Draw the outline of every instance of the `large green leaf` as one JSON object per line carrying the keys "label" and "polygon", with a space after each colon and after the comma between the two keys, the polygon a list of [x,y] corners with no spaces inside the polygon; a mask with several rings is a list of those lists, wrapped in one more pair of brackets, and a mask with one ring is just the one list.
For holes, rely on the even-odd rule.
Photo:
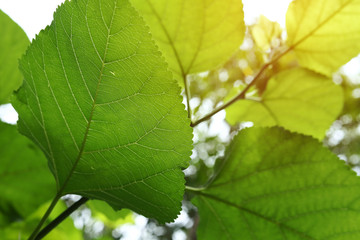
{"label": "large green leaf", "polygon": [[353,240],[360,239],[360,180],[353,171],[320,143],[310,137],[292,133],[279,128],[252,128],[241,131],[234,140],[228,152],[220,173],[207,189],[199,193],[194,202],[199,209],[200,221],[198,232],[198,239],[280,239]]}
{"label": "large green leaf", "polygon": [[0,157],[1,161],[0,168],[0,220],[0,226],[6,224],[19,218],[24,218],[36,210],[39,206],[53,197],[55,184],[48,167],[46,158],[38,147],[25,137],[19,134],[15,126],[10,125],[0,122]]}
{"label": "large green leaf", "polygon": [[226,119],[231,125],[241,121],[250,121],[254,122],[255,126],[273,126],[277,125],[282,126],[290,130],[310,135],[320,139],[324,137],[326,131],[341,112],[343,104],[343,94],[340,86],[335,85],[331,80],[320,75],[304,69],[298,68],[297,69],[287,70],[280,73],[269,81],[267,88],[261,97],[238,101],[226,109]]}
{"label": "large green leaf", "polygon": [[10,96],[13,91],[19,88],[22,82],[23,78],[21,73],[18,69],[18,63],[19,59],[26,49],[29,44],[29,41],[24,31],[8,16],[0,10],[0,76],[0,104],[8,102]]}
{"label": "large green leaf", "polygon": [[106,201],[115,208],[129,208],[146,216],[156,218],[162,222],[173,220],[179,212],[184,189],[184,176],[181,169],[186,167],[190,158],[192,133],[180,94],[180,90],[166,66],[143,21],[127,0],[74,0],[59,7],[55,13],[53,23],[38,35],[20,62],[20,66],[25,78],[23,87],[19,90],[14,105],[19,113],[19,130],[39,145],[45,153],[57,183],[58,194],[76,193],[81,195]]}
{"label": "large green leaf", "polygon": [[360,53],[360,0],[296,0],[291,3],[287,13],[286,20],[288,40],[288,45],[293,48],[301,65],[329,76],[341,66]]}
{"label": "large green leaf", "polygon": [[174,0],[170,1],[166,0],[130,0],[139,11],[145,19],[151,30],[151,32],[159,47],[165,56],[170,68],[176,75],[178,79],[182,79],[186,74],[195,73],[212,69],[226,61],[240,45],[244,37],[245,29],[243,8],[241,0]]}

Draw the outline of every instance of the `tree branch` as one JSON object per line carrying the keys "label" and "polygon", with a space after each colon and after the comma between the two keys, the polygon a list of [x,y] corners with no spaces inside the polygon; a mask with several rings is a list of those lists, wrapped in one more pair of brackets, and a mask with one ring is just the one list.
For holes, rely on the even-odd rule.
{"label": "tree branch", "polygon": [[251,82],[236,96],[226,103],[219,107],[214,109],[213,111],[196,121],[191,123],[191,127],[194,127],[203,122],[210,119],[211,117],[222,110],[223,110],[237,101],[241,99],[245,99],[247,91],[256,83],[261,76],[264,71],[270,66],[276,62],[283,56],[293,49],[291,47],[286,50],[267,63],[263,65],[259,72],[257,74]]}

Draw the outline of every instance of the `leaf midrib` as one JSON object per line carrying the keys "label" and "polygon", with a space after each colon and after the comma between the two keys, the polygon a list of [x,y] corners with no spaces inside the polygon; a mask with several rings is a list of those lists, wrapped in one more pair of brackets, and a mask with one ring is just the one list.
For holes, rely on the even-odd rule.
{"label": "leaf midrib", "polygon": [[[102,59],[102,65],[98,79],[94,98],[93,98],[91,110],[90,114],[86,128],[84,135],[84,137],[80,147],[78,155],[67,177],[66,178],[57,194],[58,195],[60,196],[65,189],[67,184],[70,180],[83,154],[87,140],[88,135],[94,112],[96,106],[96,102],[98,94],[99,87],[101,83],[104,69],[105,67],[105,61],[107,54],[109,41],[111,36],[110,31],[111,33],[112,24],[114,19],[115,13],[117,6],[117,1],[115,1],[115,3],[111,18],[110,24],[108,28],[107,38],[105,46],[104,55]],[[89,28],[89,34],[92,39],[91,33]],[[94,43],[94,48],[96,48],[95,44]],[[101,15],[103,14],[101,11]]]}
{"label": "leaf midrib", "polygon": [[290,50],[295,48],[310,37],[317,31],[321,28],[334,17],[339,13],[347,6],[355,0],[349,0],[342,5],[335,11],[327,17],[324,21],[319,23],[319,25],[312,30],[307,34],[299,40],[290,46]]}

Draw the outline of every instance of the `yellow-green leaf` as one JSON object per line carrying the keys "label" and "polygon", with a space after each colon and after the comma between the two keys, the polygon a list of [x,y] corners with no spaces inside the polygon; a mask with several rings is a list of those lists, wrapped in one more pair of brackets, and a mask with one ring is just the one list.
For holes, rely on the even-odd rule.
{"label": "yellow-green leaf", "polygon": [[291,3],[288,10],[286,20],[288,39],[287,41],[289,46],[294,49],[301,65],[308,68],[329,76],[341,66],[357,55],[360,51],[360,0],[296,0]]}
{"label": "yellow-green leaf", "polygon": [[343,94],[340,86],[335,85],[331,80],[321,75],[305,69],[297,68],[281,72],[269,81],[267,88],[261,97],[238,101],[226,109],[226,119],[231,124],[235,124],[242,121],[250,121],[254,122],[255,126],[273,126],[278,125],[290,130],[310,135],[322,140],[326,131],[341,112],[343,104]]}
{"label": "yellow-green leaf", "polygon": [[130,0],[143,16],[150,27],[151,32],[159,47],[165,56],[170,68],[175,74],[178,80],[187,74],[209,70],[225,62],[240,45],[243,39],[245,30],[243,8],[241,0],[174,0],[170,1],[166,0]]}
{"label": "yellow-green leaf", "polygon": [[276,38],[281,36],[282,31],[281,27],[279,23],[270,21],[269,19],[262,15],[259,18],[258,23],[253,27],[251,32],[257,46],[264,51],[269,49],[272,45],[273,42]]}

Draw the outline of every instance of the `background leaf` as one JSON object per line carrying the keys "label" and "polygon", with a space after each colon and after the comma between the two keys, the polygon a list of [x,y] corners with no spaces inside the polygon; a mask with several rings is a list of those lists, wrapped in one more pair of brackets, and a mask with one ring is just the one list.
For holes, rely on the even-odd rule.
{"label": "background leaf", "polygon": [[24,85],[18,92],[14,105],[19,113],[19,130],[39,145],[45,153],[61,194],[73,193],[106,201],[116,209],[129,208],[146,216],[156,218],[161,222],[172,221],[180,211],[184,187],[184,176],[181,169],[187,167],[191,150],[192,132],[179,93],[180,89],[172,78],[143,21],[127,0],[102,0],[92,1],[81,0],[68,2],[59,7],[55,13],[53,23],[35,39],[20,63],[21,69],[25,77]]}
{"label": "background leaf", "polygon": [[170,69],[174,72],[181,84],[184,76],[190,73],[195,73],[212,69],[225,62],[234,52],[240,45],[243,40],[245,31],[243,7],[241,0],[216,0],[212,1],[204,0],[175,0],[171,1],[163,0],[130,0],[139,11],[150,27],[153,36],[169,64]]}
{"label": "background leaf", "polygon": [[[51,203],[45,203],[35,210],[33,214],[27,216],[27,218],[22,221],[15,222],[6,228],[2,229],[0,227],[0,233],[3,240],[13,240],[15,239],[20,240],[27,239],[42,217],[43,214]],[[63,221],[47,235],[42,239],[47,240],[78,240],[83,239],[82,232],[74,227],[74,223],[70,216]],[[64,211],[67,209],[66,205],[63,201],[59,204],[57,204],[49,218],[46,222],[48,224]]]}
{"label": "background leaf", "polygon": [[267,88],[262,96],[251,99],[241,100],[228,107],[226,111],[226,119],[231,124],[235,124],[242,121],[250,121],[254,122],[255,126],[282,126],[289,130],[313,136],[320,139],[324,137],[326,131],[341,112],[343,105],[343,94],[340,86],[336,85],[329,79],[313,72],[299,68],[286,70],[274,76],[274,78],[270,79]]}
{"label": "background leaf", "polygon": [[30,43],[25,33],[10,17],[0,10],[0,65],[0,104],[7,103],[12,92],[20,87],[23,79],[22,75],[18,69],[18,63],[19,59],[26,49]]}
{"label": "background leaf", "polygon": [[33,143],[25,137],[21,135],[17,132],[16,126],[10,125],[0,122],[0,154],[1,158],[0,171],[0,220],[0,227],[12,222],[25,218],[37,209],[40,205],[49,200],[53,197],[55,193],[54,189],[55,183],[47,165],[47,160],[39,148]]}
{"label": "background leaf", "polygon": [[116,211],[104,201],[94,200],[90,200],[92,201],[88,201],[86,205],[88,206],[92,213],[92,216],[96,219],[100,220],[101,221],[107,226],[112,228],[116,228],[120,225],[127,223],[134,223],[134,221],[133,212],[127,209],[121,209],[120,211]]}
{"label": "background leaf", "polygon": [[288,45],[293,48],[301,65],[308,68],[329,76],[341,66],[360,53],[360,0],[335,0],[331,1],[321,0],[297,0],[290,3],[286,18],[286,22],[288,39]]}
{"label": "background leaf", "polygon": [[199,209],[200,221],[198,232],[198,239],[340,239],[360,239],[359,215],[360,205],[360,181],[354,172],[320,143],[310,137],[292,133],[279,128],[251,128],[241,131],[232,144],[223,163],[223,167],[220,173],[207,189],[200,193],[193,201]]}

